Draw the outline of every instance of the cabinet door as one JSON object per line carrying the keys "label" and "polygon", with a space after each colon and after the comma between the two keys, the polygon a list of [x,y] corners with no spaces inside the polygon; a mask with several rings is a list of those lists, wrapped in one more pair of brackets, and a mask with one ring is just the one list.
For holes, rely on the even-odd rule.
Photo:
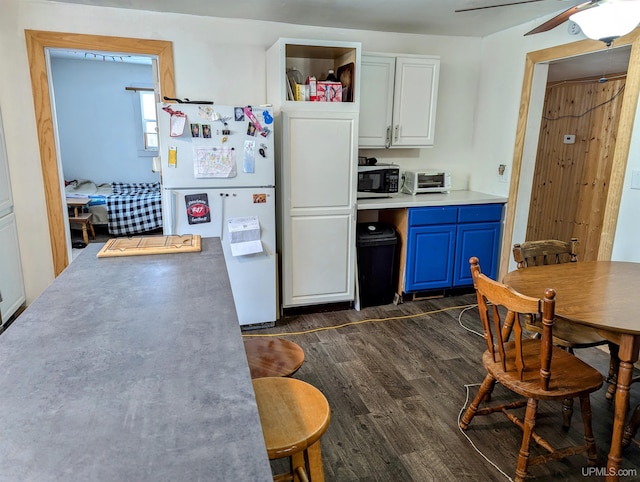
{"label": "cabinet door", "polygon": [[0,304],[0,311],[2,315],[2,320],[6,321],[25,301],[24,285],[20,260],[17,232],[14,214],[10,214],[0,218],[0,291],[3,300]]}
{"label": "cabinet door", "polygon": [[439,59],[431,58],[398,57],[396,61],[395,80],[395,94],[393,112],[393,134],[392,143],[394,147],[421,147],[432,146],[434,142],[435,118],[439,71]]}
{"label": "cabinet door", "polygon": [[11,212],[13,204],[9,175],[8,164],[6,153],[4,136],[1,115],[0,111],[0,217]]}
{"label": "cabinet door", "polygon": [[498,263],[498,255],[500,240],[500,222],[487,222],[483,223],[458,224],[456,244],[456,256],[453,285],[456,286],[467,286],[473,285],[469,264],[469,259],[474,256],[479,259],[482,272],[492,279],[496,279]]}
{"label": "cabinet door", "polygon": [[446,225],[442,226],[429,226],[413,227],[409,229],[407,248],[405,291],[409,292],[452,287],[453,280],[453,267],[456,230],[456,225]]}
{"label": "cabinet door", "polygon": [[359,126],[359,144],[360,148],[371,147],[389,147],[391,140],[394,83],[395,69],[395,57],[388,57],[369,55],[363,55],[361,65],[361,84]]}
{"label": "cabinet door", "polygon": [[281,240],[283,263],[282,285],[284,307],[353,300],[355,284],[354,276],[355,258],[355,207],[357,113],[288,112],[284,111],[283,115],[283,131],[281,193]]}

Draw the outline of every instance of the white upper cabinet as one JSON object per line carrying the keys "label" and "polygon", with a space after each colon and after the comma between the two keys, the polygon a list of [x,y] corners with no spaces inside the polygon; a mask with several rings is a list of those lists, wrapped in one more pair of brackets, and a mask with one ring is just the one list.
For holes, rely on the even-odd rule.
{"label": "white upper cabinet", "polygon": [[404,55],[400,56],[385,54],[363,54],[361,64],[362,77],[360,101],[359,148],[411,148],[432,147],[434,143],[435,122],[440,61],[438,57]]}

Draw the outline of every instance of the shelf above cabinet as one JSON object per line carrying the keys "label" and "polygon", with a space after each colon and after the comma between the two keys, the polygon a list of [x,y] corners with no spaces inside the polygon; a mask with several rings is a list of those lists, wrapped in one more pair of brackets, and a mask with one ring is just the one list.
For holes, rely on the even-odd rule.
{"label": "shelf above cabinet", "polygon": [[[309,110],[357,111],[359,107],[360,73],[360,42],[350,42],[327,41],[281,38],[267,52],[267,99],[273,106],[276,111],[282,108],[292,108]],[[308,76],[314,76],[317,81],[323,81],[326,77],[329,70],[334,70],[341,84],[343,102],[324,102],[298,101],[290,100],[290,96],[295,92],[295,86],[288,82],[287,70],[296,68],[300,73],[301,82],[305,82]]]}

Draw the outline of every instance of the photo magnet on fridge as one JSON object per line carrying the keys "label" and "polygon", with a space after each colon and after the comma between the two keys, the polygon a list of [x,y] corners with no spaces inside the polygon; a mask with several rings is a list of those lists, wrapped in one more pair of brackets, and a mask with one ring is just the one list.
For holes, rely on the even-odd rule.
{"label": "photo magnet on fridge", "polygon": [[210,209],[208,201],[208,197],[206,193],[201,194],[185,195],[186,213],[187,211],[188,224],[196,224],[209,223],[211,222]]}

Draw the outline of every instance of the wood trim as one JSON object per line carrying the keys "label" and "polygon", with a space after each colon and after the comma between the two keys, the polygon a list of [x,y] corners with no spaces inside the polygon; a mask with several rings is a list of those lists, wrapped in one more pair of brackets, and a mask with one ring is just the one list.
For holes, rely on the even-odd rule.
{"label": "wood trim", "polygon": [[[601,235],[598,260],[610,260],[617,223],[618,214],[637,103],[640,86],[640,28],[615,41],[615,47],[632,45],[625,91],[625,97],[616,136],[616,143]],[[603,42],[592,40],[585,40],[528,53],[526,57],[513,161],[503,240],[500,259],[499,280],[507,274],[510,260],[516,209],[521,171],[534,70],[535,64],[599,51],[605,48]]]}
{"label": "wood trim", "polygon": [[172,42],[165,41],[92,35],[56,32],[25,30],[26,44],[31,76],[33,98],[48,218],[49,229],[55,277],[68,265],[68,256],[66,240],[66,228],[60,189],[61,183],[59,175],[50,96],[45,52],[45,48],[59,48],[153,55],[158,56],[159,82],[162,96],[175,97],[174,72],[172,46]]}

